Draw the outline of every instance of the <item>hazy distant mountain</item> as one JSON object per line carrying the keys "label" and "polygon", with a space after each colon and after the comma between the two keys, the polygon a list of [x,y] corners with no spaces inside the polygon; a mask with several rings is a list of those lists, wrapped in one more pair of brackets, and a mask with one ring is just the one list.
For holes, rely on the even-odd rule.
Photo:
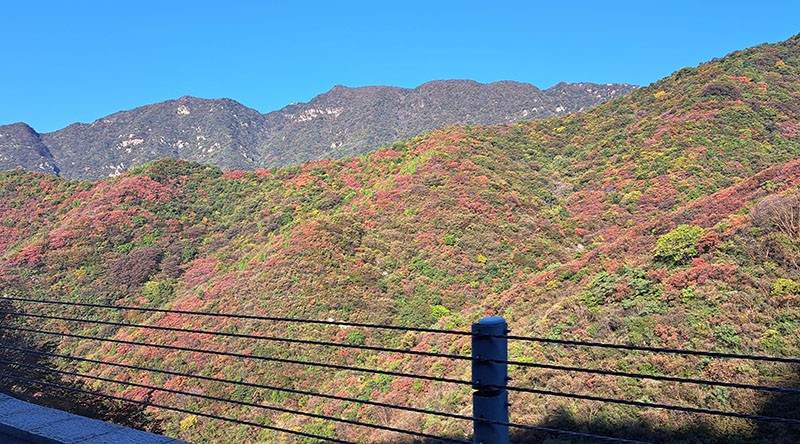
{"label": "hazy distant mountain", "polygon": [[560,84],[543,91],[530,84],[506,81],[487,84],[466,80],[431,81],[413,89],[384,86],[352,88],[338,86],[306,103],[292,104],[280,110],[264,114],[229,99],[204,99],[184,97],[113,114],[89,124],[75,124],[54,132],[40,135],[24,124],[0,126],[0,169],[20,168],[57,174],[67,178],[94,179],[116,175],[142,163],[159,158],[170,157],[212,164],[227,169],[247,169],[294,164],[310,160],[358,155],[378,148],[383,145],[451,124],[491,124],[510,123],[581,111],[606,100],[628,94],[637,87],[621,84],[599,85],[588,83]]}

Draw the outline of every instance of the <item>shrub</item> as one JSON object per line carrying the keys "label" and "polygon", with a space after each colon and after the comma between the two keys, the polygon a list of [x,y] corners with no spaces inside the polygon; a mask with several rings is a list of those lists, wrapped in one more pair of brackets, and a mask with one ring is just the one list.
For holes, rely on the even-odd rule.
{"label": "shrub", "polygon": [[739,345],[741,341],[739,336],[734,326],[729,324],[723,324],[718,326],[714,330],[714,334],[716,339],[726,345],[731,347]]}
{"label": "shrub", "polygon": [[432,305],[431,308],[431,315],[433,319],[437,320],[437,321],[443,317],[448,316],[452,314],[450,310],[445,307],[441,305]]}
{"label": "shrub", "polygon": [[733,100],[738,100],[741,94],[738,88],[732,84],[722,83],[712,83],[705,87],[702,93],[702,97],[715,97]]}
{"label": "shrub", "polygon": [[800,238],[800,194],[789,194],[787,195],[775,195],[769,196],[758,203],[750,212],[749,217],[753,225],[766,231],[775,231],[780,232],[794,239]]}
{"label": "shrub", "polygon": [[351,330],[346,337],[346,342],[351,345],[364,345],[366,341],[366,336],[361,332],[357,330]]}
{"label": "shrub", "polygon": [[703,228],[697,226],[687,225],[681,225],[670,232],[665,234],[658,239],[656,247],[654,250],[654,259],[668,264],[677,265],[687,264],[692,258],[696,257],[699,253],[696,245],[705,232]]}
{"label": "shrub", "polygon": [[587,286],[587,292],[582,295],[582,299],[585,305],[591,309],[605,304],[607,301],[614,293],[615,288],[619,279],[620,278],[614,275],[610,275],[606,272],[602,272]]}
{"label": "shrub", "polygon": [[149,281],[144,284],[143,290],[145,297],[152,303],[156,305],[160,305],[165,302],[171,300],[174,294],[174,283],[171,281]]}
{"label": "shrub", "polygon": [[148,281],[149,277],[157,271],[163,253],[161,249],[153,247],[146,247],[133,250],[128,254],[114,261],[109,268],[110,275],[109,280],[110,283],[128,288],[136,286]]}
{"label": "shrub", "polygon": [[782,278],[778,278],[774,283],[770,294],[774,297],[781,297],[791,295],[800,294],[800,283],[794,281],[790,279]]}

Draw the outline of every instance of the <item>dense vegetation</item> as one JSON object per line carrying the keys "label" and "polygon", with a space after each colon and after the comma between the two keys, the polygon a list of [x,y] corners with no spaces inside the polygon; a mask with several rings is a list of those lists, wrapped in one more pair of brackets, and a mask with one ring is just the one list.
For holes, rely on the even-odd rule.
{"label": "dense vegetation", "polygon": [[[448,128],[356,158],[319,161],[295,167],[244,172],[170,160],[155,161],[117,178],[93,183],[68,181],[40,174],[9,172],[0,174],[0,277],[4,294],[161,307],[465,329],[482,315],[504,315],[518,334],[797,357],[800,350],[800,36],[782,43],[752,48],[694,68],[685,68],[655,84],[581,114],[509,126]],[[276,384],[468,414],[470,390],[430,382],[230,360],[201,355],[65,340],[58,347],[77,355]],[[561,424],[639,438],[689,442],[795,442],[797,430],[756,426],[747,422],[552,398],[515,396],[514,419],[519,422]],[[564,391],[747,412],[797,415],[797,405],[748,391],[513,368],[516,381]],[[513,343],[512,358],[647,373],[776,384],[792,383],[792,369],[777,365],[564,348]],[[232,341],[58,322],[49,327],[123,338],[278,356],[295,356],[468,379],[469,367],[441,361],[263,342]],[[384,345],[456,353],[468,352],[467,340],[424,335],[252,323],[74,309],[73,316]],[[113,368],[81,366],[85,371],[371,421],[440,434],[467,436],[469,425],[341,402],[195,383],[189,379],[123,374]],[[190,417],[164,414],[166,433],[197,442],[218,442],[231,437],[246,441],[280,442],[289,438]],[[365,442],[389,442],[392,436],[264,411],[239,409],[237,416]],[[231,415],[230,408],[109,385],[97,388]],[[29,305],[25,310],[46,311],[47,306]]]}

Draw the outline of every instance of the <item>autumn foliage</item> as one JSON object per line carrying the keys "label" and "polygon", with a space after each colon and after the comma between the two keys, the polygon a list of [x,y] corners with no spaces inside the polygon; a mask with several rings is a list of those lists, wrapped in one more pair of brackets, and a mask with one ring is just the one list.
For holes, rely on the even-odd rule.
{"label": "autumn foliage", "polygon": [[[123,176],[92,183],[61,180],[31,173],[0,172],[0,284],[5,295],[183,309],[461,329],[486,315],[506,316],[516,334],[632,344],[800,356],[800,308],[795,290],[800,279],[800,244],[797,233],[797,190],[800,185],[800,139],[794,130],[800,120],[800,46],[795,38],[783,43],[752,48],[694,68],[685,68],[645,89],[580,114],[510,126],[445,128],[356,158],[324,160],[280,169],[223,172],[213,167],[172,160],[153,161]],[[56,347],[81,356],[299,388],[462,414],[469,403],[470,389],[404,379],[230,359],[217,356],[61,339]],[[444,360],[262,341],[234,340],[62,322],[41,323],[45,327],[124,339],[372,367],[467,379],[470,367]],[[427,334],[384,332],[69,308],[75,317],[263,334],[468,354],[469,341]],[[785,368],[668,357],[610,353],[515,343],[510,351],[514,359],[701,378],[724,377],[737,381],[774,384],[786,376]],[[601,418],[607,427],[647,441],[655,430],[696,430],[761,438],[760,431],[744,421],[687,418],[683,415],[520,395],[513,404],[518,422],[539,423],[566,411],[580,421]],[[758,413],[767,400],[748,391],[642,383],[604,377],[515,369],[515,380],[555,390]],[[273,404],[451,436],[466,436],[468,424],[391,413],[369,406],[150,375],[98,365],[86,368],[97,374]],[[107,384],[100,389],[271,424],[360,442],[390,442],[395,436],[371,435],[361,429],[254,409],[233,410],[222,405]],[[162,412],[167,434],[199,442],[290,442],[288,437]],[[31,304],[33,312],[63,309]]]}

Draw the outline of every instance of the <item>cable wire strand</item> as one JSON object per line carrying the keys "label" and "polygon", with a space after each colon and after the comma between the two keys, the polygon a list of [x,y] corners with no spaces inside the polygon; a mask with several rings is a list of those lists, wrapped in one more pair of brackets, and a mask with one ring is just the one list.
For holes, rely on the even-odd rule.
{"label": "cable wire strand", "polygon": [[79,357],[24,348],[9,346],[0,344],[0,348],[25,353],[90,363],[146,372],[158,373],[172,376],[193,378],[205,381],[238,385],[259,389],[279,391],[307,396],[311,396],[369,405],[438,416],[456,419],[474,420],[473,417],[405,406],[402,406],[374,401],[327,394],[262,384],[199,375],[195,375],[167,370],[139,366]]}
{"label": "cable wire strand", "polygon": [[788,388],[739,383],[707,380],[701,379],[642,374],[598,369],[590,369],[581,367],[565,366],[550,364],[522,362],[520,361],[507,361],[487,360],[487,362],[492,362],[502,364],[514,365],[524,367],[555,370],[624,377],[646,379],[669,382],[716,386],[736,388],[790,394],[800,394],[800,389],[796,388]]}
{"label": "cable wire strand", "polygon": [[8,346],[0,344],[0,348],[17,351],[25,353],[72,360],[135,370],[158,373],[174,376],[194,378],[207,381],[239,385],[260,389],[280,391],[309,396],[313,396],[395,409],[468,421],[482,421],[494,424],[547,433],[587,438],[610,442],[618,442],[634,444],[651,444],[645,442],[565,430],[539,426],[526,425],[481,419],[469,416],[396,405],[339,396],[253,383],[183,373],[98,360],[17,347]]}
{"label": "cable wire strand", "polygon": [[472,385],[471,381],[391,371],[349,366],[311,361],[305,361],[293,359],[228,352],[198,348],[193,348],[117,339],[96,337],[63,332],[58,332],[0,325],[0,329],[43,334],[54,336],[75,338],[130,345],[151,347],[170,350],[192,352],[247,359],[303,365],[341,370],[346,370],[400,377],[405,377],[463,385]]}
{"label": "cable wire strand", "polygon": [[238,314],[230,313],[219,313],[183,310],[175,310],[130,306],[62,301],[43,299],[34,299],[5,296],[0,299],[22,302],[98,308],[138,311],[156,313],[191,315],[201,316],[235,318],[241,319],[311,324],[369,328],[405,331],[471,336],[471,332],[452,330],[377,324],[336,321],[302,319],[296,318]]}
{"label": "cable wire strand", "polygon": [[[461,360],[473,360],[468,356],[370,346],[301,339],[284,338],[268,336],[195,329],[190,329],[108,321],[97,321],[78,318],[5,311],[0,309],[0,314],[47,319],[133,328],[139,328],[195,334],[208,334],[214,336],[220,336],[313,345],[328,346],[413,355]],[[513,365],[525,367],[577,372],[605,375],[646,379],[661,381],[746,389],[771,392],[800,394],[800,389],[786,388],[749,384],[706,380],[701,379],[664,376],[575,367],[517,361],[490,361],[496,363]]]}
{"label": "cable wire strand", "polygon": [[56,388],[81,393],[113,400],[117,401],[128,402],[150,407],[182,413],[195,415],[233,423],[261,428],[304,437],[342,444],[356,444],[356,443],[339,439],[292,430],[238,419],[206,413],[144,401],[101,393],[60,384],[52,383],[18,376],[3,374],[0,378],[11,379],[32,384]]}
{"label": "cable wire strand", "polygon": [[[123,340],[0,325],[1,329],[164,349],[311,366],[419,379],[464,385],[471,385],[471,381],[414,374],[276,357],[254,355]],[[473,336],[471,332],[336,321],[325,321],[293,318],[166,309],[9,297],[2,297],[0,300],[159,313],[244,319],[268,321],[369,328]],[[330,342],[169,327],[154,326],[107,321],[94,321],[76,318],[0,311],[3,314],[122,327],[132,327],[169,331],[326,346],[340,347],[462,360],[474,360],[468,356],[369,346],[362,346]],[[800,358],[692,350],[533,337],[506,334],[495,337],[522,341],[660,353],[794,364],[800,364]],[[758,421],[800,425],[800,420],[682,406],[625,400],[521,387],[503,387],[510,391],[522,392],[635,406],[730,417]],[[685,383],[700,384],[795,394],[800,393],[800,389],[775,387],[738,383],[712,381],[700,379],[653,375],[514,361],[491,361],[498,363],[528,367]],[[483,420],[470,417],[369,401],[353,401],[379,406],[467,420]],[[583,435],[579,433],[543,427],[488,421],[497,424],[552,433]],[[593,435],[584,437],[622,442],[638,442],[615,438]],[[296,391],[296,393],[311,396],[331,397],[334,395],[316,394],[312,392]],[[146,387],[155,390],[175,392],[169,389]],[[257,404],[251,406],[269,409],[274,408]],[[79,377],[98,378],[88,375],[72,374]],[[240,382],[223,380],[218,382],[249,384]],[[425,438],[446,439],[438,437],[417,435]],[[60,355],[66,359],[86,359]],[[115,383],[130,384],[122,381],[108,380]],[[180,393],[191,396],[204,396],[186,393]],[[405,433],[409,431],[397,430],[388,430]],[[274,390],[281,390],[273,387],[262,387]],[[296,432],[277,429],[291,434]],[[154,405],[159,408],[175,409]],[[366,423],[355,425],[371,426]],[[97,363],[113,365],[102,361]],[[237,403],[244,401],[228,400]],[[261,426],[254,423],[246,425]],[[202,416],[212,416],[196,413]]]}
{"label": "cable wire strand", "polygon": [[587,400],[649,408],[655,408],[692,413],[731,417],[762,422],[768,422],[800,425],[800,420],[794,419],[730,412],[699,408],[637,401],[624,400],[588,395],[566,393],[541,389],[514,387],[506,387],[507,390],[511,391],[577,399]]}
{"label": "cable wire strand", "polygon": [[172,327],[110,321],[106,321],[48,315],[6,311],[0,309],[0,314],[4,314],[16,316],[84,323],[104,325],[128,328],[137,328],[195,334],[206,334],[214,336],[221,336],[245,339],[249,339],[312,345],[327,346],[384,352],[440,358],[463,360],[473,360],[470,356],[446,354],[431,352],[400,349],[382,347],[311,340],[247,334],[197,329],[189,329]]}
{"label": "cable wire strand", "polygon": [[[351,322],[302,319],[296,318],[238,314],[232,313],[219,313],[184,310],[176,310],[129,306],[51,300],[47,299],[33,299],[8,296],[3,296],[0,300],[47,304],[137,311],[157,313],[190,315],[284,322],[356,327],[457,335],[466,336],[473,336],[472,332],[453,330]],[[642,346],[556,339],[537,337],[530,337],[515,335],[503,335],[496,337],[514,340],[548,343],[564,345],[581,346],[661,353],[666,353],[719,358],[742,359],[796,364],[800,364],[800,358],[792,358],[730,353]]]}
{"label": "cable wire strand", "polygon": [[211,401],[233,404],[248,407],[257,408],[325,420],[397,433],[405,434],[427,439],[468,444],[472,444],[471,442],[459,439],[440,437],[435,435],[376,424],[347,419],[273,406],[245,401],[177,390],[151,385],[119,380],[82,373],[50,368],[42,366],[0,359],[0,364],[8,364],[33,369],[46,371],[74,377],[83,378],[98,381],[141,388],[149,390],[160,391],[177,395],[194,397]]}
{"label": "cable wire strand", "polygon": [[540,337],[531,337],[508,335],[502,335],[494,337],[523,341],[547,343],[574,346],[584,346],[601,348],[616,349],[662,353],[719,358],[738,359],[773,362],[796,364],[800,364],[800,358],[778,357],[762,355],[739,354],[733,353],[663,348],[655,347],[605,343],[544,338]]}

